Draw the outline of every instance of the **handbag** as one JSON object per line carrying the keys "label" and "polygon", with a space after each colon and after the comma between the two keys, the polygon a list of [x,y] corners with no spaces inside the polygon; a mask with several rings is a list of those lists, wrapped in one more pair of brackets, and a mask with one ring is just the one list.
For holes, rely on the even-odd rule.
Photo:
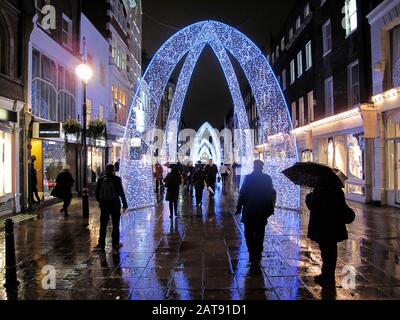
{"label": "handbag", "polygon": [[355,213],[353,209],[352,209],[346,204],[345,210],[344,213],[344,223],[347,224],[351,224],[355,219]]}

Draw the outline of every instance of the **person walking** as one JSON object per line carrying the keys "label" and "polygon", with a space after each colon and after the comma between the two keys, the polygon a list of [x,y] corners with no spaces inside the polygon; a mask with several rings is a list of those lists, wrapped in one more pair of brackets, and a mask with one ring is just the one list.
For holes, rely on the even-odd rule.
{"label": "person walking", "polygon": [[[306,196],[306,205],[310,211],[310,215],[308,229],[308,238],[317,243],[320,249],[322,261],[322,265],[321,274],[314,277],[315,282],[322,285],[335,285],[335,274],[337,259],[337,243],[348,239],[348,235],[346,227],[346,223],[351,223],[354,219],[354,211],[347,206],[343,190],[338,186],[332,186],[328,187],[322,187],[314,188],[312,192]],[[348,217],[350,214],[350,220]]]}
{"label": "person walking", "polygon": [[210,187],[214,192],[213,194],[210,190],[210,197],[213,198],[215,194],[215,188],[218,171],[218,169],[216,165],[214,164],[212,159],[210,159],[208,164],[205,168],[206,182],[209,188]]}
{"label": "person walking", "polygon": [[186,167],[185,174],[185,178],[184,176],[185,181],[185,185],[187,188],[187,193],[191,196],[193,196],[193,176],[195,169],[192,162],[190,161]]}
{"label": "person walking", "polygon": [[114,163],[116,175],[119,175],[120,169],[120,160],[119,158],[115,164]]}
{"label": "person walking", "polygon": [[157,161],[155,165],[155,170],[154,174],[156,182],[156,188],[155,192],[157,193],[161,192],[162,193],[164,192],[163,177],[163,169],[160,163]]}
{"label": "person walking", "polygon": [[128,206],[122,184],[121,178],[115,175],[115,168],[113,164],[106,165],[106,175],[98,180],[96,188],[96,199],[100,206],[101,213],[100,220],[100,228],[99,241],[96,249],[104,252],[105,248],[105,243],[108,223],[111,215],[113,228],[112,233],[112,254],[118,254],[118,250],[123,246],[120,242],[120,230],[119,230],[121,211],[121,200],[122,202],[122,212],[125,212]]}
{"label": "person walking", "polygon": [[[35,163],[37,159],[35,155],[34,154],[31,158],[31,182],[32,196],[31,194],[33,204],[40,204],[41,201],[38,193],[37,184],[38,183],[37,176],[37,171],[35,168]],[[36,202],[35,200],[36,197]]]}
{"label": "person walking", "polygon": [[264,163],[257,159],[254,163],[254,170],[251,174],[246,176],[239,194],[239,197],[236,210],[236,214],[242,213],[242,220],[241,220],[245,227],[245,238],[248,249],[250,262],[254,263],[259,262],[262,257],[265,228],[268,222],[268,218],[273,215],[276,197],[276,192],[274,189],[271,177],[268,175],[263,173]]}
{"label": "person walking", "polygon": [[222,180],[222,185],[225,186],[225,182],[227,177],[228,177],[228,172],[229,170],[227,166],[223,163],[222,162],[220,168],[219,172]]}
{"label": "person walking", "polygon": [[196,165],[193,176],[193,185],[195,190],[196,198],[196,206],[201,207],[202,203],[203,192],[205,184],[205,174],[202,167],[201,162]]}
{"label": "person walking", "polygon": [[170,165],[171,172],[169,173],[168,174],[164,180],[165,184],[165,186],[167,189],[166,199],[169,203],[170,214],[170,218],[173,218],[174,214],[177,215],[177,211],[179,194],[180,186],[182,181],[182,177],[180,169],[178,165],[177,164],[174,164]]}
{"label": "person walking", "polygon": [[71,189],[74,183],[74,180],[70,171],[70,165],[64,165],[62,173],[59,173],[56,179],[56,184],[54,188],[51,193],[52,196],[59,198],[63,200],[63,208],[59,211],[64,214],[64,216],[67,217],[69,216],[68,209],[72,199],[72,194]]}

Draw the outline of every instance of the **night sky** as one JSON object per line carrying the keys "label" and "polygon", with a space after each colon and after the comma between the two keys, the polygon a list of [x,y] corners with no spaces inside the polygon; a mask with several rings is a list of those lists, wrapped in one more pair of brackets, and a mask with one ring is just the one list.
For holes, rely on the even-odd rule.
{"label": "night sky", "polygon": [[[285,18],[295,3],[295,0],[250,0],[244,1],[210,0],[142,0],[143,12],[143,47],[150,58],[166,40],[180,29],[199,21],[210,19],[219,21],[229,24],[244,33],[260,47],[265,46],[269,36],[275,36],[283,25]],[[201,56],[194,73],[185,102],[183,113],[183,120],[188,127],[196,130],[206,121],[210,122],[216,128],[223,126],[225,116],[233,107],[232,100],[221,68],[217,59],[210,48],[206,48]],[[240,69],[233,60],[239,79],[243,79]],[[178,80],[176,73],[173,77]],[[243,80],[240,85],[245,85]]]}

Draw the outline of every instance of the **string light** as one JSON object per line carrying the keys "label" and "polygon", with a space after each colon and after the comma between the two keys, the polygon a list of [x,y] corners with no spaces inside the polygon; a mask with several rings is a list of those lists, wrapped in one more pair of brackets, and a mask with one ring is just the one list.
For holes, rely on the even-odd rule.
{"label": "string light", "polygon": [[[207,122],[200,127],[197,133],[192,146],[192,160],[195,164],[200,158],[201,154],[200,152],[203,147],[205,147],[211,150],[211,154],[212,158],[218,166],[221,162],[221,158],[222,160],[220,141],[215,129]],[[205,133],[209,133],[212,140],[212,145],[208,140],[204,138]]]}
{"label": "string light", "polygon": [[[155,127],[158,109],[168,81],[177,65],[187,54],[180,78],[182,85],[177,87],[175,94],[176,104],[173,108],[175,115],[169,123],[175,123],[180,117],[182,106],[195,65],[205,45],[210,45],[219,60],[232,95],[239,126],[242,158],[242,173],[247,173],[252,165],[254,147],[248,134],[249,124],[243,100],[237,78],[229,56],[228,52],[234,57],[242,68],[250,85],[257,105],[262,133],[262,142],[267,143],[269,137],[279,133],[284,137],[277,142],[270,142],[268,147],[264,151],[265,171],[272,176],[277,193],[277,206],[289,208],[299,208],[299,188],[295,186],[280,172],[295,163],[298,158],[295,137],[291,135],[292,125],[285,99],[274,74],[264,55],[254,43],[239,31],[223,23],[212,21],[203,21],[186,27],[171,37],[156,53],[140,83],[131,107],[125,133],[121,159],[121,173],[130,208],[141,208],[154,205],[155,201],[152,173],[151,150],[152,132]],[[135,110],[139,105],[144,107],[145,116],[144,123],[144,129],[138,130]],[[131,145],[131,141],[140,138],[142,142],[140,146]],[[148,100],[145,104],[143,99]]]}

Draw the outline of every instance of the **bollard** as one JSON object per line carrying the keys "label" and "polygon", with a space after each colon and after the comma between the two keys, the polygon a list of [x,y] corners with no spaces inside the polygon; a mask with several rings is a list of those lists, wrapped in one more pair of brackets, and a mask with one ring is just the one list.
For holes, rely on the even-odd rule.
{"label": "bollard", "polygon": [[5,238],[6,260],[6,281],[4,286],[9,290],[16,289],[18,285],[16,270],[16,257],[15,253],[14,234],[14,223],[11,219],[7,219],[5,225]]}

